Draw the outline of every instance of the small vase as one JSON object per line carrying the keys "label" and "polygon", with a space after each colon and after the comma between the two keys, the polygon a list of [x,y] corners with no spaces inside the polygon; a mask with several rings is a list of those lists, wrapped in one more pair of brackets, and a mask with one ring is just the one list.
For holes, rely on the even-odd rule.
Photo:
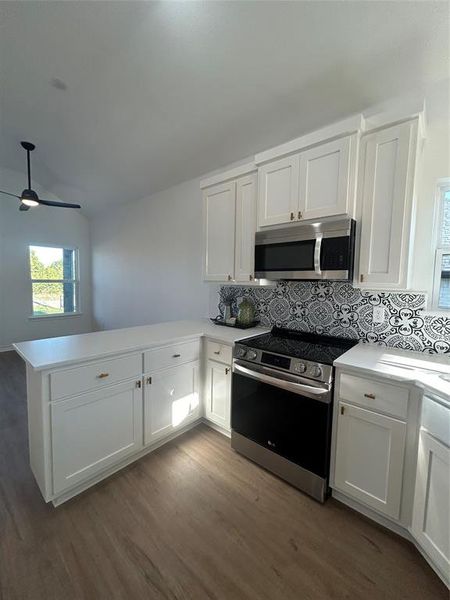
{"label": "small vase", "polygon": [[249,299],[244,297],[244,298],[240,304],[238,310],[237,322],[241,325],[249,325],[253,323],[255,319],[255,309],[253,303]]}

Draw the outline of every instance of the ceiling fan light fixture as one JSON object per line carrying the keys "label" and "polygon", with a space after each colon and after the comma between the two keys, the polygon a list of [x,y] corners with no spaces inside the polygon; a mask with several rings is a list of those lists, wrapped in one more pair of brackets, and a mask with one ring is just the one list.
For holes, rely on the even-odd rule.
{"label": "ceiling fan light fixture", "polygon": [[34,207],[39,205],[39,203],[37,193],[30,189],[25,189],[22,193],[20,199],[22,203],[23,204],[30,207]]}

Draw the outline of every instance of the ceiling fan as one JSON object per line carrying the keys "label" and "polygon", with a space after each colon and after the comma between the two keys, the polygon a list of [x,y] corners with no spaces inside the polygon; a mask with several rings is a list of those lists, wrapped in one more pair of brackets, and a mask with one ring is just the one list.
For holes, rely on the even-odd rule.
{"label": "ceiling fan", "polygon": [[29,142],[23,141],[22,140],[21,145],[26,151],[27,155],[28,188],[23,190],[20,196],[15,194],[0,190],[1,193],[20,199],[19,211],[27,211],[32,207],[40,205],[67,208],[80,208],[82,207],[78,204],[65,203],[40,199],[38,195],[31,187],[31,175],[30,152],[35,149],[35,145]]}

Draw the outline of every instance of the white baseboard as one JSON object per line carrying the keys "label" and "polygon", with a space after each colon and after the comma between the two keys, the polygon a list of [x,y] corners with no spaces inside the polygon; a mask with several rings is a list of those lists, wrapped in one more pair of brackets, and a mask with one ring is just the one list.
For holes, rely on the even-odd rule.
{"label": "white baseboard", "polygon": [[202,420],[203,423],[211,428],[216,431],[220,433],[226,437],[231,438],[231,431],[228,430],[216,424],[205,417],[203,417]]}
{"label": "white baseboard", "polygon": [[386,518],[355,500],[332,488],[332,497],[346,505],[382,526],[399,535],[413,544],[421,555],[426,561],[438,576],[449,589],[450,580],[446,574],[442,573],[427,554],[420,546],[407,527],[403,525],[394,522],[387,518]]}
{"label": "white baseboard", "polygon": [[51,501],[55,507],[57,507],[77,495],[93,486],[129,465],[185,433],[194,428],[202,422],[200,418],[182,428],[148,446],[136,453],[83,482],[66,491],[51,497],[46,501]]}
{"label": "white baseboard", "polygon": [[408,530],[403,525],[396,523],[372,510],[335,489],[332,489],[332,497],[372,520],[410,541],[414,541]]}

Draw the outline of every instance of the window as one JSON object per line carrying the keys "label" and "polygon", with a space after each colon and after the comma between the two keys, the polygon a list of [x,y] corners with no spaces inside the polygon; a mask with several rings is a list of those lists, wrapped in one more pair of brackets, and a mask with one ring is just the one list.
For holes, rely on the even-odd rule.
{"label": "window", "polygon": [[32,315],[38,317],[45,316],[71,314],[78,312],[78,289],[79,285],[78,274],[78,249],[71,248],[38,246],[30,246],[29,251],[32,294]]}
{"label": "window", "polygon": [[450,182],[440,186],[438,199],[437,232],[437,245],[435,257],[434,282],[433,289],[433,308],[439,310],[450,310]]}

